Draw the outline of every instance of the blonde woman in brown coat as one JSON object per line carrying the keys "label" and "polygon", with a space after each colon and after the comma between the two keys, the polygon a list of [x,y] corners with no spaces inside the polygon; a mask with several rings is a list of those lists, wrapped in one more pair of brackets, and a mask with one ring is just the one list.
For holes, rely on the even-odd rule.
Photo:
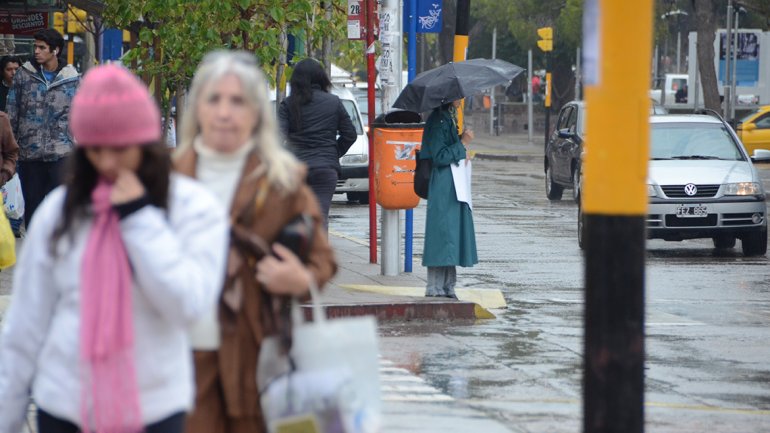
{"label": "blonde woman in brown coat", "polygon": [[[232,227],[228,268],[218,309],[202,319],[191,332],[196,370],[196,406],[187,423],[187,433],[217,433],[264,432],[265,428],[261,413],[256,378],[256,366],[262,340],[277,331],[276,308],[292,296],[305,297],[311,282],[321,286],[336,273],[336,264],[323,227],[323,220],[315,197],[304,181],[304,167],[281,145],[272,107],[268,95],[268,85],[253,56],[243,52],[220,51],[207,55],[198,68],[190,88],[188,109],[183,113],[180,146],[175,155],[176,170],[198,179],[210,188],[230,212]],[[315,230],[305,265],[288,249],[273,243],[272,255],[259,255],[242,246],[242,239],[258,237],[270,245],[285,225],[301,214],[311,215]]]}

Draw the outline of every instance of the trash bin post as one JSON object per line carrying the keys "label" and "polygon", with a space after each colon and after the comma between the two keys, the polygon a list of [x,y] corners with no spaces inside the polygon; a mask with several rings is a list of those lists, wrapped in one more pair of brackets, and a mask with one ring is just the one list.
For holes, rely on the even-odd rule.
{"label": "trash bin post", "polygon": [[400,210],[415,208],[419,203],[419,198],[414,192],[415,151],[420,148],[423,126],[420,114],[403,110],[395,110],[379,115],[372,124],[374,141],[374,153],[373,158],[376,202],[382,207],[381,274],[386,275],[398,275],[400,258]]}

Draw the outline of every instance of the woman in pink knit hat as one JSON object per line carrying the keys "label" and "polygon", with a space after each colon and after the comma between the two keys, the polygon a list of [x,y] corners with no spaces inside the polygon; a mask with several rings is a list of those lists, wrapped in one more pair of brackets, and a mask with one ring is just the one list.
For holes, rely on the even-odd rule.
{"label": "woman in pink knit hat", "polygon": [[180,433],[194,397],[193,372],[186,328],[218,300],[223,276],[227,241],[227,218],[212,195],[190,178],[170,174],[171,164],[165,144],[161,142],[160,112],[143,84],[127,70],[114,64],[94,68],[86,74],[72,104],[70,128],[76,143],[64,184],[49,194],[37,210],[15,270],[12,302],[4,320],[0,354],[0,433],[18,433],[26,417],[30,388],[37,410],[38,432]]}

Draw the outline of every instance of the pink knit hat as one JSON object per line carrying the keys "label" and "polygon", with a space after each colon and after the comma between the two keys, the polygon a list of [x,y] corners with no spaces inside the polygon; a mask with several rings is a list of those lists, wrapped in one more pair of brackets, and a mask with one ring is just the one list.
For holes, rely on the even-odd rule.
{"label": "pink knit hat", "polygon": [[72,101],[70,117],[70,128],[77,146],[120,146],[143,145],[158,142],[161,138],[161,122],[159,109],[150,95],[146,87],[138,78],[125,68],[114,64],[108,64],[93,68],[86,73]]}

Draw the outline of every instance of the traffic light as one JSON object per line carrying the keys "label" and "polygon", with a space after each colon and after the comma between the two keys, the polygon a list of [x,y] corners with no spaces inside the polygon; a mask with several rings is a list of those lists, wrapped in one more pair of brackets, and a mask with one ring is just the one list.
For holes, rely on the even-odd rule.
{"label": "traffic light", "polygon": [[553,31],[552,27],[545,27],[541,28],[538,28],[537,33],[541,39],[537,41],[537,44],[540,49],[545,52],[549,52],[553,50]]}
{"label": "traffic light", "polygon": [[64,13],[60,12],[54,12],[53,17],[53,28],[61,34],[64,34]]}
{"label": "traffic light", "polygon": [[82,33],[86,31],[85,25],[87,18],[87,12],[81,9],[74,7],[70,6],[67,13],[67,33]]}

